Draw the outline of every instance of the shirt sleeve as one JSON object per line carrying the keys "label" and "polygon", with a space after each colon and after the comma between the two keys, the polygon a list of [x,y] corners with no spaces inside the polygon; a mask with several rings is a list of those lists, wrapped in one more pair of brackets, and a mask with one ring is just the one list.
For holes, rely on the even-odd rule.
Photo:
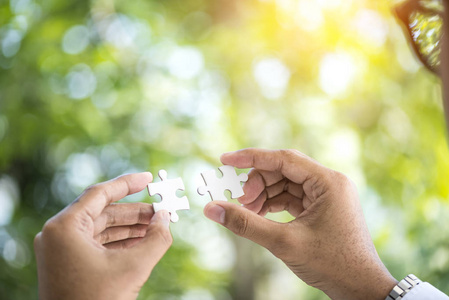
{"label": "shirt sleeve", "polygon": [[426,282],[424,282],[420,284],[411,289],[402,299],[405,300],[449,300],[449,297],[445,294],[430,284]]}

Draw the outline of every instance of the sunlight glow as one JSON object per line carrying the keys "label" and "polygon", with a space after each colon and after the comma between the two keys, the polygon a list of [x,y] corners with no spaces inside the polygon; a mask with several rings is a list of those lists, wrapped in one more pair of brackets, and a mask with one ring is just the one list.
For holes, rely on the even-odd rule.
{"label": "sunlight glow", "polygon": [[297,26],[307,31],[312,31],[318,29],[323,24],[324,20],[323,14],[321,8],[316,1],[299,0],[297,8],[296,16],[295,21]]}
{"label": "sunlight glow", "polygon": [[121,14],[117,14],[105,20],[110,21],[107,28],[105,32],[105,36],[108,41],[118,48],[124,48],[132,46],[138,34],[135,22],[127,16]]}
{"label": "sunlight glow", "polygon": [[326,93],[331,96],[338,96],[344,93],[347,89],[353,80],[355,76],[356,71],[356,67],[352,57],[345,53],[331,53],[333,54],[328,54],[322,59],[320,69],[320,85],[322,89]]}
{"label": "sunlight glow", "polygon": [[282,61],[277,58],[264,58],[256,63],[253,68],[253,74],[258,84],[263,95],[268,99],[274,100],[281,98],[284,94],[287,88],[291,75],[290,71],[287,67]]}
{"label": "sunlight glow", "polygon": [[204,66],[204,59],[202,54],[197,48],[193,47],[181,47],[174,50],[170,56],[168,62],[168,68],[170,73],[174,76],[180,79],[191,79],[199,74],[202,70]]}
{"label": "sunlight glow", "polygon": [[342,4],[342,0],[314,0],[324,9],[334,9],[338,7]]}
{"label": "sunlight glow", "polygon": [[17,183],[13,179],[9,177],[3,176],[0,180],[0,226],[3,226],[9,224],[13,216],[16,204],[16,202],[19,198],[19,193]]}
{"label": "sunlight glow", "polygon": [[6,32],[6,33],[1,41],[1,46],[2,52],[5,57],[10,57],[14,56],[18,52],[20,48],[23,35],[20,31],[12,29],[11,29]]}
{"label": "sunlight glow", "polygon": [[69,54],[75,55],[80,53],[85,50],[89,43],[89,30],[84,26],[78,25],[70,28],[65,34],[63,38],[62,45],[63,51]]}
{"label": "sunlight glow", "polygon": [[71,155],[68,159],[66,165],[66,176],[67,180],[74,191],[81,190],[85,188],[93,183],[97,182],[99,178],[102,174],[101,166],[98,160],[94,155],[86,153],[77,153]]}
{"label": "sunlight glow", "polygon": [[14,268],[19,269],[23,268],[29,264],[31,260],[30,252],[27,246],[22,240],[12,238],[5,242],[2,255],[5,260],[10,266]]}
{"label": "sunlight glow", "polygon": [[360,156],[360,141],[358,135],[353,130],[349,129],[344,129],[337,132],[332,135],[329,141],[329,149],[331,149],[334,161],[339,161],[349,165],[352,164],[357,163]]}
{"label": "sunlight glow", "polygon": [[376,12],[371,10],[366,9],[358,12],[354,20],[354,28],[356,28],[359,34],[359,38],[366,41],[370,42],[370,46],[373,45],[379,47],[383,46],[387,38],[389,32],[389,28],[386,22],[380,14]]}
{"label": "sunlight glow", "polygon": [[73,99],[78,100],[86,98],[93,94],[95,90],[97,85],[97,81],[95,76],[90,67],[84,64],[78,64],[72,68],[66,78],[69,97]]}

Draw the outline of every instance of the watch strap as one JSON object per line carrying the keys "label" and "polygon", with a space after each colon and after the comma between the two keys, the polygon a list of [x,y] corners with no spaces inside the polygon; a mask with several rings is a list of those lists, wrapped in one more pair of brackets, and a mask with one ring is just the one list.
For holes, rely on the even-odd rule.
{"label": "watch strap", "polygon": [[417,285],[419,285],[422,281],[412,274],[409,274],[396,285],[392,290],[385,300],[400,300],[413,288]]}

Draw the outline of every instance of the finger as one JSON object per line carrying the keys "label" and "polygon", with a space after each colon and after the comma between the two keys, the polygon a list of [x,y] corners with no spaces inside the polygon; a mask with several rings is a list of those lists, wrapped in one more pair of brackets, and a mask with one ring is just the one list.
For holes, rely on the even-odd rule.
{"label": "finger", "polygon": [[272,221],[260,216],[253,212],[233,203],[222,201],[214,201],[207,204],[204,210],[204,214],[210,219],[222,225],[238,235],[253,241],[272,251],[281,240],[288,240],[289,232],[287,224],[283,224]]}
{"label": "finger", "polygon": [[108,228],[103,231],[95,236],[95,240],[101,244],[105,244],[117,241],[125,240],[131,238],[144,237],[147,231],[148,225],[140,224],[132,225],[113,227]]}
{"label": "finger", "polygon": [[153,208],[151,204],[143,203],[121,203],[111,204],[105,207],[99,217],[94,220],[94,235],[97,235],[104,230],[109,227],[128,225],[141,224],[149,224],[154,212]]}
{"label": "finger", "polygon": [[309,157],[296,150],[273,150],[255,149],[251,148],[249,149],[245,149],[234,152],[226,153],[221,156],[221,160],[223,164],[231,165],[240,168],[254,168],[266,171],[277,171],[292,181],[299,184],[303,184],[306,180],[318,175],[320,177],[325,176],[327,169]]}
{"label": "finger", "polygon": [[255,169],[252,169],[248,174],[248,179],[243,186],[244,195],[238,199],[239,202],[246,205],[252,203],[264,190],[266,186],[265,179],[264,181],[263,177],[259,171]]}
{"label": "finger", "polygon": [[248,175],[248,181],[244,184],[243,188],[245,195],[238,199],[240,203],[244,204],[248,204],[255,200],[262,192],[267,186],[270,186],[284,179],[284,178],[280,172],[275,172],[252,169]]}
{"label": "finger", "polygon": [[285,192],[273,198],[268,199],[264,202],[262,207],[258,214],[261,216],[265,216],[268,213],[275,213],[283,211],[289,212],[293,217],[297,217],[304,211],[304,207],[301,200],[300,200],[289,193]]}
{"label": "finger", "polygon": [[105,244],[103,246],[108,249],[127,249],[131,248],[140,243],[143,238],[131,238],[125,240],[117,241]]}
{"label": "finger", "polygon": [[[273,185],[266,188],[265,191],[260,194],[257,199],[249,204],[244,205],[244,207],[250,210],[263,216],[265,216],[267,212],[278,212],[289,209],[289,206],[282,203],[275,206],[283,209],[275,209],[266,211],[261,213],[262,207],[267,208],[278,200],[282,199],[287,198],[295,203],[293,207],[297,205],[301,207],[301,213],[303,209],[302,201],[303,197],[303,193],[302,186],[291,182],[284,179],[277,183]],[[290,212],[293,216],[296,212],[296,211]],[[283,194],[287,194],[279,198],[277,197]],[[265,202],[269,201],[269,203]]]}
{"label": "finger", "polygon": [[288,190],[288,180],[286,179],[284,179],[272,185],[267,187],[266,190],[268,197],[268,198],[272,198]]}
{"label": "finger", "polygon": [[286,178],[282,175],[281,172],[277,171],[270,171],[258,170],[258,171],[262,176],[266,185],[266,186],[270,186]]}
{"label": "finger", "polygon": [[268,197],[266,191],[263,191],[256,199],[256,200],[249,204],[243,206],[247,209],[255,213],[259,213]]}
{"label": "finger", "polygon": [[81,196],[73,203],[71,209],[75,209],[84,211],[94,220],[98,217],[106,206],[123,198],[128,195],[139,192],[145,188],[152,179],[152,174],[148,172],[139,173],[124,175],[109,181],[94,185],[85,190]]}
{"label": "finger", "polygon": [[134,263],[145,268],[148,272],[148,276],[151,271],[170,247],[173,240],[169,229],[170,215],[167,211],[161,210],[154,214],[148,227],[146,234],[140,243],[139,243],[133,248],[131,250],[129,259]]}
{"label": "finger", "polygon": [[293,182],[289,181],[287,184],[287,186],[286,191],[290,194],[299,199],[303,199],[304,195],[304,192],[303,187],[301,184],[297,184]]}

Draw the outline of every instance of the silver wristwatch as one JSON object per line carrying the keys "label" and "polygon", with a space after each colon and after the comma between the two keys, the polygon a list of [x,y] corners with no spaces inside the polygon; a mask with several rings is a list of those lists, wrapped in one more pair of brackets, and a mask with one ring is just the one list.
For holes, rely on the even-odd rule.
{"label": "silver wristwatch", "polygon": [[403,298],[409,291],[417,285],[419,285],[422,281],[412,274],[410,274],[400,281],[392,290],[385,300],[399,300]]}

